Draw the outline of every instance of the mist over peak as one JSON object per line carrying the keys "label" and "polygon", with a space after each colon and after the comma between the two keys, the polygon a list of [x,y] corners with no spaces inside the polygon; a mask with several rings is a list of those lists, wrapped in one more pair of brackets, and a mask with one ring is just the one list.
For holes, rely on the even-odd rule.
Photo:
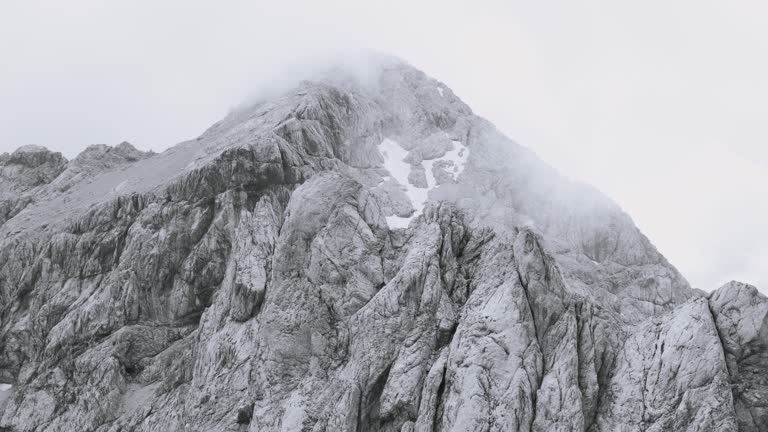
{"label": "mist over peak", "polygon": [[334,85],[354,85],[371,88],[378,86],[380,77],[384,69],[412,67],[403,60],[392,55],[371,50],[349,50],[332,52],[306,57],[299,61],[277,67],[271,72],[251,84],[252,88],[245,99],[231,110],[238,111],[258,103],[278,97],[300,86],[302,82],[321,82]]}

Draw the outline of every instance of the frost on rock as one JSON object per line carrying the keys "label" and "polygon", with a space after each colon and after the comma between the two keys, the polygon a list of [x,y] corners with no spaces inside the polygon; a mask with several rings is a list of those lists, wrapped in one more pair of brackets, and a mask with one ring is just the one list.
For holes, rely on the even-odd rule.
{"label": "frost on rock", "polygon": [[753,287],[732,282],[707,297],[696,293],[618,206],[592,188],[566,180],[528,150],[505,137],[438,82],[407,65],[387,59],[374,79],[323,77],[236,110],[196,138],[158,154],[140,152],[128,144],[89,147],[71,162],[41,147],[0,155],[0,430],[31,432],[71,431],[373,431],[377,432],[606,431],[765,431],[768,425],[768,300]]}

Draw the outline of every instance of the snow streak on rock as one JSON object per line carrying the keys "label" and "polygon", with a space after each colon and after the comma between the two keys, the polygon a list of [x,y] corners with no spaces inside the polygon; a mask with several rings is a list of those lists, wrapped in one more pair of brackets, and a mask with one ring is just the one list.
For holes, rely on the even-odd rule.
{"label": "snow streak on rock", "polygon": [[[437,186],[434,170],[434,165],[443,162],[450,179],[455,181],[462,172],[470,152],[460,141],[452,141],[453,147],[440,157],[423,161],[419,164],[413,165],[405,161],[408,157],[410,152],[404,149],[397,143],[390,139],[385,139],[378,148],[384,157],[384,168],[389,172],[389,176],[385,177],[383,181],[395,181],[406,195],[414,210],[410,216],[402,217],[395,215],[385,217],[390,228],[406,228],[412,220],[422,214],[429,197],[429,192]],[[414,185],[409,176],[416,165],[424,170],[426,178],[426,187]]]}

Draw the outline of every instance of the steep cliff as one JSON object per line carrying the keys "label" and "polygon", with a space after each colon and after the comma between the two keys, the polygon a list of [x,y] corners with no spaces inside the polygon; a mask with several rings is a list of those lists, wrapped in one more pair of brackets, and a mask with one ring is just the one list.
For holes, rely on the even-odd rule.
{"label": "steep cliff", "polygon": [[616,205],[590,187],[569,181],[478,117],[443,84],[396,60],[384,59],[371,80],[342,72],[301,83],[283,95],[240,108],[195,139],[158,154],[140,153],[129,145],[91,147],[71,162],[43,149],[22,149],[0,159],[0,192],[9,209],[0,220],[0,382],[11,385],[0,402],[0,430],[23,431],[470,431],[761,431],[768,425],[768,318],[768,300],[751,287],[733,283],[705,298],[695,292]]}

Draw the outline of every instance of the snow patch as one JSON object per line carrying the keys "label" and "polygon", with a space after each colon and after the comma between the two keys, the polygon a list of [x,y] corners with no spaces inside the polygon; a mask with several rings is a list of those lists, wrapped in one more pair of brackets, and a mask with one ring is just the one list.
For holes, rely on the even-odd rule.
{"label": "snow patch", "polygon": [[11,396],[13,385],[9,384],[0,384],[0,403],[1,403],[10,396]]}
{"label": "snow patch", "polygon": [[409,224],[413,217],[414,216],[408,217],[402,217],[393,215],[391,216],[387,216],[385,217],[388,227],[396,229],[403,228],[403,229],[407,228]]}
{"label": "snow patch", "polygon": [[460,141],[452,141],[454,145],[453,149],[446,152],[444,156],[440,158],[431,160],[427,160],[422,163],[425,165],[428,188],[431,189],[436,186],[436,180],[434,176],[433,169],[434,164],[439,161],[444,161],[448,162],[448,171],[455,181],[464,168],[470,150],[464,146]]}
{"label": "snow patch", "polygon": [[440,87],[439,86],[437,87],[436,88],[441,97],[444,97],[444,90]]}
{"label": "snow patch", "polygon": [[301,430],[304,420],[306,416],[304,408],[306,401],[295,391],[284,404],[285,411],[282,420],[283,430]]}
{"label": "snow patch", "polygon": [[151,405],[150,402],[159,383],[158,383],[147,386],[143,386],[136,384],[128,384],[125,392],[123,396],[122,413],[126,415],[131,415],[140,409]]}
{"label": "snow patch", "polygon": [[406,195],[415,210],[409,217],[391,216],[386,216],[387,224],[392,228],[407,228],[411,220],[421,214],[428,199],[429,192],[437,186],[433,170],[435,163],[442,161],[448,162],[448,172],[455,181],[463,170],[470,150],[459,141],[453,141],[454,147],[438,159],[426,160],[421,163],[425,170],[427,183],[426,189],[409,183],[408,176],[411,170],[411,165],[403,160],[410,153],[393,140],[387,138],[380,144],[379,148],[384,158],[384,167],[390,174],[391,178],[395,180]]}

